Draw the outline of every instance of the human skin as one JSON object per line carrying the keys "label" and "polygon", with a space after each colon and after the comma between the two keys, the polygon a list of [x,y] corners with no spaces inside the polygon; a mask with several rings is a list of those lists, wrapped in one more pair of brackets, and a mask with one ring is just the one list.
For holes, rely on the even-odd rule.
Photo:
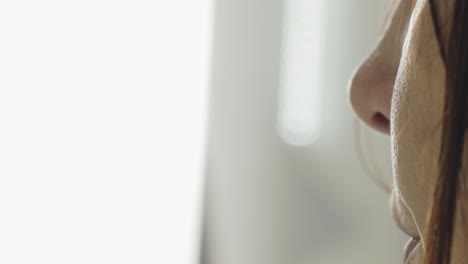
{"label": "human skin", "polygon": [[[434,29],[428,0],[395,0],[376,47],[357,69],[350,80],[349,89],[350,101],[358,117],[369,126],[390,136],[392,145],[393,183],[390,201],[393,219],[401,229],[416,241],[420,241],[409,254],[406,263],[421,263],[425,246],[426,216],[429,211],[434,184],[438,174],[438,160],[441,142],[442,124],[446,72],[440,52]],[[443,37],[447,37],[449,12],[453,0],[448,1],[438,0],[436,5],[440,12]],[[462,232],[455,232],[452,263],[464,263],[462,242],[463,238]],[[461,226],[457,213],[456,230]]]}

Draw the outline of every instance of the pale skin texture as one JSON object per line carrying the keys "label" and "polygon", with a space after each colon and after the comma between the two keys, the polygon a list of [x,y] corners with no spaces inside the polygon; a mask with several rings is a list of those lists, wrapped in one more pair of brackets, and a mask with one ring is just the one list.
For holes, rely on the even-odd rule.
{"label": "pale skin texture", "polygon": [[[433,185],[438,172],[438,159],[441,141],[441,122],[443,114],[443,100],[446,74],[434,32],[428,0],[395,0],[376,47],[358,68],[350,80],[349,90],[351,103],[358,117],[369,126],[381,132],[388,134],[391,138],[394,181],[390,200],[393,218],[399,227],[410,236],[421,240],[406,263],[421,263],[425,245],[426,215],[429,209]],[[452,263],[468,263],[468,258],[465,261],[462,232],[458,232],[461,227],[460,221],[457,217]],[[448,11],[453,0],[440,0],[437,4],[441,12],[442,31],[445,37],[448,31],[446,20],[450,15]]]}

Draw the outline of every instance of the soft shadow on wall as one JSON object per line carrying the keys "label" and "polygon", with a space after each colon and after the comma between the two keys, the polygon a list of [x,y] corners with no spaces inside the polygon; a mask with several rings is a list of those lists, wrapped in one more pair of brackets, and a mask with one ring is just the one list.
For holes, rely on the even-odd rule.
{"label": "soft shadow on wall", "polygon": [[[320,101],[320,129],[315,141],[309,144],[288,144],[278,132],[278,118],[288,85],[284,77],[287,55],[285,51],[288,22],[291,17],[291,5],[304,5],[305,9],[315,13],[314,8],[306,8],[319,1],[269,0],[218,0],[216,4],[210,105],[204,236],[202,264],[343,263],[397,263],[401,261],[402,236],[391,222],[387,196],[367,176],[356,153],[352,111],[347,101],[346,85],[351,72],[374,44],[388,5],[387,0],[327,0],[322,2],[323,22],[319,68],[321,73],[319,77]],[[373,144],[373,152],[387,182],[391,181],[389,138],[364,130],[365,141]],[[317,109],[312,105],[304,110]],[[296,54],[297,58],[308,59]],[[300,15],[308,15],[303,11]]]}

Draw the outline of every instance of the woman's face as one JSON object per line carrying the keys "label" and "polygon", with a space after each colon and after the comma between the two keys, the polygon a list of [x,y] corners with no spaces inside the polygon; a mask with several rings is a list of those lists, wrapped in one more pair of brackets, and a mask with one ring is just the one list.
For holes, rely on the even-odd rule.
{"label": "woman's face", "polygon": [[[428,210],[433,183],[438,171],[438,155],[440,147],[441,126],[445,78],[445,72],[432,22],[431,12],[428,0],[395,0],[383,32],[376,47],[356,71],[350,82],[350,101],[357,115],[370,127],[387,134],[391,137],[394,178],[391,199],[392,214],[395,221],[402,230],[417,241],[424,238],[426,214]],[[424,246],[423,242],[408,243],[408,263],[420,263]],[[447,9],[447,2],[440,0],[442,6]],[[442,13],[441,22],[445,19]]]}

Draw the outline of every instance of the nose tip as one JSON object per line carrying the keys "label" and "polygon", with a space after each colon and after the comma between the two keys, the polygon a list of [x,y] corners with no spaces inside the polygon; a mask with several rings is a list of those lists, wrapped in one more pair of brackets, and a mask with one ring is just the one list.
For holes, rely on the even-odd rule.
{"label": "nose tip", "polygon": [[348,87],[350,102],[356,114],[365,124],[378,131],[390,135],[390,118],[391,100],[393,91],[394,79],[394,75],[388,74],[376,65],[369,65],[364,64],[355,72],[350,80]]}

